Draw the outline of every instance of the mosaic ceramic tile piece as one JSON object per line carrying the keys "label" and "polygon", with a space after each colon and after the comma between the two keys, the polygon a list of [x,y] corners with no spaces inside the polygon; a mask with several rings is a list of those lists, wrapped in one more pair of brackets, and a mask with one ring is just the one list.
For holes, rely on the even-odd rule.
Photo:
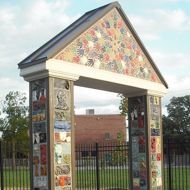
{"label": "mosaic ceramic tile piece", "polygon": [[54,58],[57,59],[91,67],[105,70],[117,73],[135,77],[159,83],[162,83],[148,60],[133,36],[122,17],[115,8],[114,8],[102,18],[81,35],[65,48]]}

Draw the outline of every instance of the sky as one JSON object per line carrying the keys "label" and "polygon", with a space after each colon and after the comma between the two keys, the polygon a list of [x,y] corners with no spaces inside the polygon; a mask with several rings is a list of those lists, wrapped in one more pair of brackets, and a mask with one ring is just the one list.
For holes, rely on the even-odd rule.
{"label": "sky", "polygon": [[[19,70],[17,64],[23,59],[61,31],[86,12],[93,9],[111,2],[106,0],[27,0],[1,0],[0,3],[0,89],[0,101],[2,101],[5,95],[12,90],[16,90],[24,92],[28,95],[28,83],[23,80],[19,75]],[[165,105],[169,103],[170,98],[174,96],[182,96],[190,94],[190,8],[190,0],[120,0],[119,2],[143,43],[161,72],[169,86],[167,95],[163,97],[163,113],[166,113]],[[85,114],[85,109],[94,108],[96,114],[104,114],[102,113],[113,114],[118,113],[119,99],[118,95],[113,93],[78,87],[75,87],[75,114]]]}

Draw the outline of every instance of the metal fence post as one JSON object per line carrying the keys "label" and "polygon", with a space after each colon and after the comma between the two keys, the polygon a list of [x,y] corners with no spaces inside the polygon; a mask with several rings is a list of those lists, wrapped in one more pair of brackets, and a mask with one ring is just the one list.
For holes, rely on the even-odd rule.
{"label": "metal fence post", "polygon": [[167,140],[167,147],[168,161],[168,182],[169,188],[168,186],[169,190],[172,190],[172,183],[171,168],[171,159],[170,150],[170,146],[169,137]]}
{"label": "metal fence post", "polygon": [[1,184],[1,190],[4,190],[4,185],[3,172],[3,157],[2,146],[2,142],[0,139],[0,172],[1,180],[0,178]]}
{"label": "metal fence post", "polygon": [[98,143],[96,143],[96,178],[97,190],[100,190],[100,186],[99,175],[99,150]]}

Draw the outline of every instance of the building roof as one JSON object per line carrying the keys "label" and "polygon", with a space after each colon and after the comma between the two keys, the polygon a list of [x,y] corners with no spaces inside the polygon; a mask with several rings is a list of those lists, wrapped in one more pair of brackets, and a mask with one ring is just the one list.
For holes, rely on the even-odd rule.
{"label": "building roof", "polygon": [[32,65],[41,63],[53,57],[59,52],[76,38],[90,27],[100,19],[107,13],[114,8],[116,8],[124,20],[126,24],[129,28],[135,39],[150,62],[153,68],[156,72],[161,81],[167,89],[169,87],[168,86],[165,80],[156,65],[138,36],[130,22],[118,2],[113,2],[111,3],[103,6],[85,13],[85,14],[78,19],[65,29],[34,52],[23,60],[18,64],[19,68],[24,68]]}

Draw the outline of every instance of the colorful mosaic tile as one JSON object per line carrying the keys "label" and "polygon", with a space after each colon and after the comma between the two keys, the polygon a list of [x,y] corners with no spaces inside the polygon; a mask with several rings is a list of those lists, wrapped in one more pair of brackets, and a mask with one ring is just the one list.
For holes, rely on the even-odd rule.
{"label": "colorful mosaic tile", "polygon": [[33,145],[32,143],[33,149],[33,185],[34,189],[49,189],[48,186],[48,172],[47,174],[48,166],[47,144],[47,120],[46,114],[47,115],[46,111],[47,103],[46,90],[47,92],[47,83],[45,79],[40,79],[42,80],[38,80],[31,82],[31,97],[32,102],[31,106],[32,110],[31,115],[32,113],[32,139]]}
{"label": "colorful mosaic tile", "polygon": [[149,96],[150,115],[151,119],[150,125],[151,129],[150,128],[151,134],[150,132],[151,150],[151,164],[152,182],[152,189],[160,189],[162,185],[161,174],[162,174],[161,167],[162,158],[161,153],[161,132],[160,125],[161,117],[160,108],[161,110],[160,102],[160,98],[155,96]]}
{"label": "colorful mosaic tile", "polygon": [[56,190],[60,189],[61,190],[66,188],[67,189],[72,189],[71,178],[72,178],[71,167],[71,119],[70,115],[71,115],[70,109],[71,111],[70,102],[70,86],[69,81],[58,79],[54,79],[54,103],[55,107],[54,118],[54,153],[55,159],[54,163],[55,177],[55,188]]}
{"label": "colorful mosaic tile", "polygon": [[113,9],[108,13],[101,19],[81,35],[65,48],[54,58],[57,59],[91,67],[105,70],[139,78],[159,83],[161,82],[156,73],[152,67],[150,63],[144,54],[127,26],[121,16],[116,9]]}

